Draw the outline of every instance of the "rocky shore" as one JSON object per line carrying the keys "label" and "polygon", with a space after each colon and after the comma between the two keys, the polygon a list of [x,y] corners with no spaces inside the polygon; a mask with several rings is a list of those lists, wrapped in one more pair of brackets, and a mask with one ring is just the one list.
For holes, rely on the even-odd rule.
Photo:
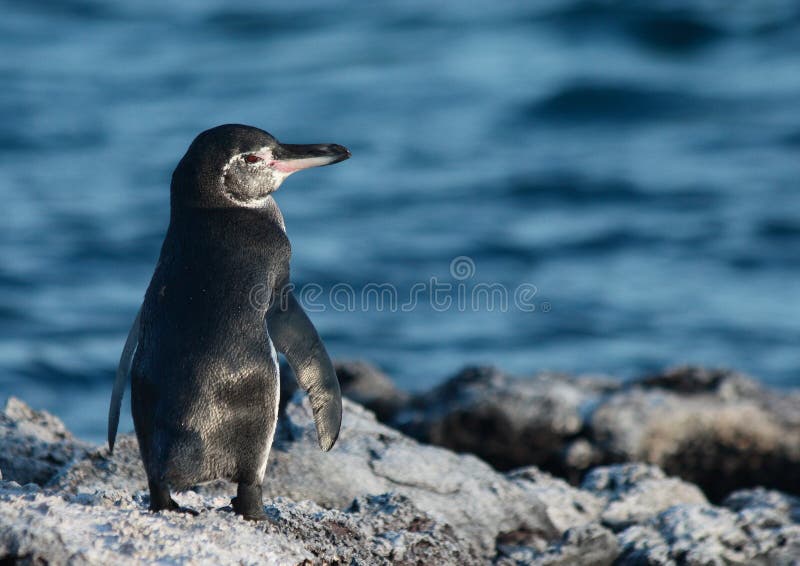
{"label": "rocky shore", "polygon": [[731,372],[684,368],[625,384],[610,379],[551,375],[515,378],[491,368],[470,368],[429,392],[411,395],[398,391],[384,374],[364,362],[340,362],[337,367],[346,397],[341,437],[331,453],[318,450],[309,405],[287,379],[282,415],[264,486],[269,521],[250,524],[230,511],[231,485],[220,481],[175,496],[180,504],[198,510],[199,516],[148,512],[146,484],[134,436],[122,436],[112,457],[107,449],[76,440],[58,419],[11,397],[0,417],[0,560],[4,564],[115,564],[154,563],[277,564],[488,564],[509,565],[626,564],[647,565],[798,564],[800,543],[800,393],[769,391],[748,378]]}
{"label": "rocky shore", "polygon": [[491,367],[467,368],[433,390],[410,396],[397,390],[388,377],[366,362],[337,362],[337,369],[346,395],[374,411],[380,420],[421,441],[477,455],[500,471],[533,465],[577,484],[593,466],[639,461],[655,465],[669,474],[697,484],[712,501],[719,502],[736,489],[763,486],[800,495],[800,390],[772,390],[737,372],[691,367],[677,368],[628,383],[602,376],[571,376],[545,373],[527,377],[513,377]]}

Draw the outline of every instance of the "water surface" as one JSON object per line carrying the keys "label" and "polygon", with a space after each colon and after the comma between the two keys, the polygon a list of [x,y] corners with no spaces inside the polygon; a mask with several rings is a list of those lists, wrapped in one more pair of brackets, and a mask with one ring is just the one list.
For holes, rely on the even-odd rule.
{"label": "water surface", "polygon": [[[424,302],[408,312],[374,308],[311,313],[333,356],[372,359],[411,391],[432,386],[466,363],[492,363],[523,375],[544,369],[612,374],[627,378],[681,362],[735,367],[777,386],[800,386],[800,301],[797,290],[800,261],[800,15],[796,2],[647,2],[621,10],[616,3],[557,0],[543,3],[383,2],[115,2],[30,0],[0,3],[0,203],[0,398],[13,394],[56,413],[84,438],[102,439],[113,371],[127,331],[153,270],[168,219],[168,185],[171,171],[196,132],[220,123],[239,122],[262,126],[287,142],[335,142],[350,146],[354,157],[345,164],[292,176],[277,194],[294,247],[293,272],[297,285],[392,284],[404,298],[417,283],[431,281],[535,286],[534,310],[437,309]],[[475,272],[461,281],[450,276],[452,259],[470,257]]]}

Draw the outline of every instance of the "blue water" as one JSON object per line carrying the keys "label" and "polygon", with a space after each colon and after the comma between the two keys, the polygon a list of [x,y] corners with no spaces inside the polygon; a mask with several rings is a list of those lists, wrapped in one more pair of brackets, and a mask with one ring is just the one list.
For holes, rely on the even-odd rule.
{"label": "blue water", "polygon": [[[795,1],[716,1],[615,3],[556,0],[545,2],[301,2],[26,0],[0,3],[0,396],[15,394],[62,417],[81,437],[102,439],[113,372],[129,325],[151,276],[168,219],[168,185],[171,171],[196,133],[219,123],[240,122],[261,126],[287,142],[335,142],[349,146],[354,157],[345,163],[292,176],[277,194],[294,247],[293,274],[298,285],[316,284],[326,293],[339,282],[357,291],[370,283],[393,284],[401,300],[433,277],[471,291],[479,283],[535,286],[531,312],[517,308],[439,308],[424,299],[414,309],[329,308],[311,314],[334,357],[365,357],[384,367],[405,389],[420,390],[438,382],[467,362],[491,363],[522,374],[544,369],[613,374],[625,378],[684,362],[735,367],[776,386],[800,386],[800,6]],[[459,280],[449,273],[452,259],[466,255],[475,269]]]}

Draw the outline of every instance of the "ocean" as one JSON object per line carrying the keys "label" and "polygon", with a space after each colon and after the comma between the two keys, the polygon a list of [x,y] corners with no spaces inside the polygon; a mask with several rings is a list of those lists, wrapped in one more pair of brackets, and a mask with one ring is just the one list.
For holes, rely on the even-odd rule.
{"label": "ocean", "polygon": [[[292,278],[333,357],[370,359],[411,392],[433,387],[466,364],[491,364],[524,376],[543,370],[614,375],[626,380],[673,365],[689,363],[735,368],[776,387],[800,386],[800,4],[792,1],[579,1],[468,3],[455,1],[315,2],[25,0],[0,3],[0,268],[0,402],[12,394],[55,413],[83,439],[103,440],[113,373],[125,336],[151,276],[168,222],[170,174],[195,134],[228,121],[256,125],[288,143],[336,142],[348,146],[354,157],[340,165],[296,174],[276,193],[293,247]],[[126,395],[121,431],[132,430]]]}

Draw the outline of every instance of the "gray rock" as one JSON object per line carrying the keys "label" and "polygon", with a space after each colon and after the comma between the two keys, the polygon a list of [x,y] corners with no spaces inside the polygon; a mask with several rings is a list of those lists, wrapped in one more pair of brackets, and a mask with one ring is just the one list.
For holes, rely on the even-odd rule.
{"label": "gray rock", "polygon": [[724,501],[722,505],[734,511],[750,513],[763,513],[768,517],[774,517],[777,524],[784,525],[795,523],[800,523],[800,498],[791,496],[777,491],[760,488],[742,490],[732,493]]}
{"label": "gray rock", "polygon": [[617,560],[617,565],[628,566],[677,566],[677,562],[671,557],[670,544],[664,539],[659,531],[653,527],[637,525],[628,528],[618,535],[618,543],[620,547],[620,554]]}
{"label": "gray rock", "polygon": [[[299,394],[287,405],[270,459],[264,489],[266,498],[286,498],[296,501],[309,500],[324,508],[343,511],[351,509],[353,500],[370,495],[392,493],[409,501],[436,524],[451,528],[464,556],[480,556],[487,559],[495,555],[496,539],[506,533],[523,529],[530,532],[533,543],[545,547],[550,540],[557,539],[560,533],[550,522],[544,505],[533,492],[508,479],[474,456],[461,456],[437,447],[421,445],[398,432],[377,422],[373,414],[356,404],[345,399],[343,425],[336,447],[329,453],[319,451],[310,408],[304,396]],[[123,435],[111,459],[104,448],[95,450],[57,476],[49,486],[70,495],[95,490],[122,490],[132,493],[145,490],[146,482],[134,437]],[[196,488],[197,493],[206,497],[231,497],[233,486],[222,481]]]}
{"label": "gray rock", "polygon": [[62,467],[44,486],[69,494],[117,489],[125,490],[134,493],[147,487],[147,481],[135,436],[130,433],[117,436],[113,456],[109,454],[107,446],[95,447],[85,452],[82,458],[75,460],[71,465]]}
{"label": "gray rock", "polygon": [[0,478],[17,482],[21,484],[34,483],[43,484],[47,482],[57,473],[59,469],[85,450],[89,446],[76,440],[66,429],[61,421],[44,411],[35,411],[15,397],[9,397],[4,410],[0,415]]}
{"label": "gray rock", "polygon": [[690,564],[722,564],[733,563],[746,564],[755,558],[756,553],[751,551],[747,535],[737,524],[735,515],[727,510],[700,505],[681,505],[670,508],[655,519],[654,523],[664,539],[669,542],[672,556]]}
{"label": "gray rock", "polygon": [[372,414],[354,403],[345,402],[345,418],[336,448],[331,453],[323,453],[318,448],[309,406],[305,398],[296,398],[290,404],[281,423],[281,434],[272,455],[265,488],[267,493],[299,499],[312,499],[325,506],[342,508],[358,494],[392,492],[407,496],[421,509],[446,522],[478,544],[488,555],[494,551],[495,540],[501,533],[515,530],[523,526],[535,532],[544,540],[551,539],[559,534],[548,521],[544,505],[532,494],[510,481],[474,456],[456,454],[436,447],[420,445],[397,431],[377,422]]}
{"label": "gray rock", "polygon": [[561,375],[542,374],[528,379],[515,379],[494,368],[468,368],[433,391],[417,396],[392,422],[400,429],[425,442],[476,454],[501,470],[535,464],[559,475],[565,474],[564,448],[568,441],[580,433],[584,424],[584,414],[599,398],[606,384],[581,383],[577,380]]}
{"label": "gray rock", "polygon": [[[286,404],[265,482],[267,522],[253,524],[231,514],[229,503],[234,487],[222,481],[174,495],[180,504],[198,510],[198,517],[169,513],[149,514],[146,483],[134,436],[121,436],[112,458],[106,448],[87,446],[73,439],[58,420],[14,400],[1,420],[0,455],[26,447],[25,470],[46,470],[35,484],[0,480],[0,562],[70,564],[198,563],[241,564],[402,564],[595,565],[610,564],[707,565],[724,564],[795,565],[800,554],[800,500],[788,494],[759,488],[733,492],[719,508],[708,503],[698,488],[645,464],[614,465],[590,470],[579,489],[532,466],[501,475],[476,457],[421,444],[376,421],[374,414],[346,399],[342,432],[334,450],[326,454],[318,450],[311,411],[306,399],[299,393]],[[47,451],[51,446],[61,456],[55,461]]]}
{"label": "gray rock", "polygon": [[130,564],[213,560],[223,563],[254,563],[261,560],[266,564],[296,563],[313,559],[314,555],[299,542],[276,536],[240,521],[231,520],[231,514],[208,510],[196,518],[180,515],[150,514],[126,492],[97,493],[69,499],[57,494],[40,493],[29,494],[18,488],[4,485],[0,490],[0,558],[11,563],[44,564]]}
{"label": "gray rock", "polygon": [[380,421],[386,421],[392,418],[408,401],[410,396],[405,392],[399,390],[388,376],[375,366],[363,360],[335,360],[334,365],[344,395],[350,399],[372,411]]}
{"label": "gray rock", "polygon": [[436,389],[416,396],[394,418],[391,423],[417,439],[456,450],[475,453],[500,470],[535,465],[575,483],[593,466],[626,462],[648,462],[699,486],[715,502],[737,489],[760,485],[800,494],[800,391],[774,392],[735,372],[684,366],[628,384],[604,379],[545,374],[523,379],[513,378],[494,368],[468,368]]}
{"label": "gray rock", "polygon": [[595,468],[585,478],[581,487],[597,495],[606,501],[600,516],[602,523],[613,530],[618,531],[633,525],[643,523],[665,510],[677,504],[704,504],[708,501],[698,488],[679,479],[666,477],[663,471],[656,467],[642,464],[627,464]]}
{"label": "gray rock", "polygon": [[[608,462],[643,461],[659,466],[667,472],[699,485],[712,500],[719,500],[735,489],[760,485],[784,490],[797,491],[800,487],[797,479],[800,466],[800,423],[796,418],[800,412],[800,396],[794,393],[782,394],[788,398],[794,397],[795,403],[777,402],[778,393],[766,390],[737,374],[714,373],[712,379],[707,373],[691,367],[655,377],[610,396],[591,415],[586,427],[595,447]],[[690,381],[696,378],[701,381],[693,387]],[[680,384],[665,390],[665,384]]]}
{"label": "gray rock", "polygon": [[685,394],[717,393],[721,398],[738,399],[756,394],[761,391],[761,387],[753,381],[742,374],[730,370],[695,366],[681,366],[668,369],[663,372],[644,377],[637,382],[639,386],[650,389],[658,389]]}
{"label": "gray rock", "polygon": [[495,563],[499,566],[604,566],[613,564],[619,553],[617,540],[612,532],[595,523],[590,523],[578,527],[574,527],[565,532],[562,540],[550,546],[543,552],[539,552],[530,547],[502,544],[498,546],[499,553]]}
{"label": "gray rock", "polygon": [[588,491],[582,490],[572,486],[566,482],[534,467],[519,469],[509,473],[508,477],[518,485],[531,493],[544,504],[548,518],[559,532],[565,532],[570,528],[582,526],[599,520],[606,503],[604,499]]}
{"label": "gray rock", "polygon": [[800,526],[785,515],[782,519],[775,519],[777,514],[765,514],[768,507],[786,507],[779,496],[769,501],[760,496],[753,498],[743,495],[736,500],[740,510],[736,513],[728,509],[704,505],[682,504],[668,508],[646,523],[630,527],[618,535],[621,551],[617,564],[629,565],[726,565],[731,564],[754,565],[796,564],[800,542]]}
{"label": "gray rock", "polygon": [[34,564],[131,564],[154,563],[278,564],[323,563],[358,564],[476,564],[480,559],[467,551],[448,525],[441,524],[417,509],[408,499],[395,495],[368,496],[356,499],[347,511],[327,510],[309,501],[295,502],[283,499],[274,500],[266,508],[271,521],[253,524],[221,509],[228,500],[187,493],[177,499],[201,511],[197,517],[170,513],[150,514],[143,506],[141,493],[132,499],[126,491],[82,493],[71,498],[42,492],[31,494],[20,489],[3,486],[0,491],[0,555],[2,559]]}

